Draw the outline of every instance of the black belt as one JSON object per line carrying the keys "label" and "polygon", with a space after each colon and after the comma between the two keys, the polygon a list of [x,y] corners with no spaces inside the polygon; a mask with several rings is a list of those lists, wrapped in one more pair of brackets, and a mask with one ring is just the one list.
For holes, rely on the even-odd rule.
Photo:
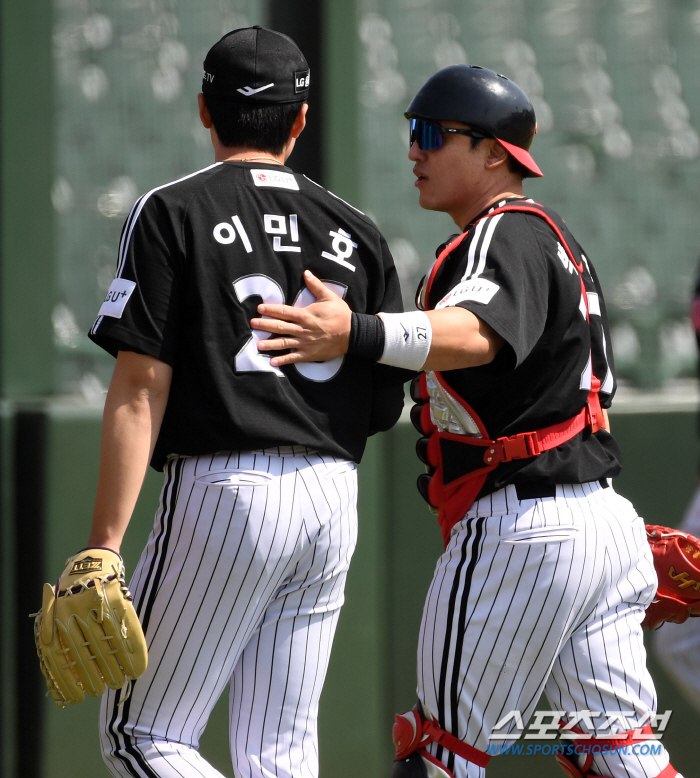
{"label": "black belt", "polygon": [[[531,499],[554,497],[556,496],[556,485],[547,484],[539,482],[524,484],[516,484],[515,488],[517,496],[520,501]],[[609,486],[607,479],[602,478],[597,481],[603,489]]]}

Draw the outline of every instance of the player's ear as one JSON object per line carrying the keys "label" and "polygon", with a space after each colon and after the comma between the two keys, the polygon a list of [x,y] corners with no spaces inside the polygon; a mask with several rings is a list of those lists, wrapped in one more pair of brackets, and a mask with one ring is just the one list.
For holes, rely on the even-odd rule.
{"label": "player's ear", "polygon": [[302,132],[306,124],[306,116],[308,109],[308,104],[304,102],[295,120],[290,133],[290,137],[296,139]]}
{"label": "player's ear", "polygon": [[198,96],[199,117],[205,129],[211,129],[212,125],[211,119],[206,103],[203,93],[199,93]]}
{"label": "player's ear", "polygon": [[485,168],[494,168],[507,162],[508,153],[505,148],[495,139],[487,139],[481,143],[488,143],[490,147],[485,162]]}

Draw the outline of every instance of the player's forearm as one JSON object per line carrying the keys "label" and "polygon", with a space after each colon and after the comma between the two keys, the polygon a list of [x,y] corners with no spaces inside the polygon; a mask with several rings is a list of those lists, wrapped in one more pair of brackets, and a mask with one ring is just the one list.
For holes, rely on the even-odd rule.
{"label": "player's forearm", "polygon": [[150,358],[128,352],[121,352],[107,398],[103,419],[100,469],[91,534],[88,540],[88,546],[102,546],[118,551],[130,519],[148,467],[167,403],[171,372],[168,366]]}
{"label": "player's forearm", "polygon": [[450,370],[480,366],[491,362],[503,344],[503,340],[489,326],[470,311],[459,307],[452,307],[434,311],[424,312],[418,311],[391,314],[379,313],[376,317],[353,314],[349,352],[378,360],[382,364],[413,370]]}
{"label": "player's forearm", "polygon": [[478,366],[491,363],[503,344],[503,339],[488,325],[468,310],[458,307],[451,307],[426,312],[432,328],[432,338],[428,356],[422,370],[447,370]]}
{"label": "player's forearm", "polygon": [[503,339],[489,326],[469,310],[459,307],[451,307],[425,312],[413,312],[401,314],[381,313],[376,316],[354,313],[342,299],[307,271],[304,279],[317,302],[303,309],[279,304],[260,305],[257,311],[265,317],[250,320],[254,329],[270,333],[273,337],[257,342],[260,352],[287,350],[286,354],[271,358],[271,366],[281,366],[301,362],[328,360],[346,353],[355,354],[387,364],[414,370],[447,370],[479,366],[491,362],[503,344]]}

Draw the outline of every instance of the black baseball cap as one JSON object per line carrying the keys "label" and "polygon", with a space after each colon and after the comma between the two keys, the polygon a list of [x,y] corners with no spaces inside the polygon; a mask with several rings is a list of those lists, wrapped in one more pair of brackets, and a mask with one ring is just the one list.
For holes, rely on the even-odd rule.
{"label": "black baseball cap", "polygon": [[226,34],[210,49],[205,58],[202,91],[204,95],[229,101],[256,105],[301,102],[308,100],[310,77],[310,69],[304,56],[292,39],[281,33],[258,26],[247,28],[240,28]]}

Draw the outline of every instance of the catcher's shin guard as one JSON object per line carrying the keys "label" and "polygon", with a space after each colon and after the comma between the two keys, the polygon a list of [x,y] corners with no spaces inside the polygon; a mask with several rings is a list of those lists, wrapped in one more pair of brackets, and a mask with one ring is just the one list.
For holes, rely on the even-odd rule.
{"label": "catcher's shin guard", "polygon": [[454,778],[454,775],[441,763],[436,759],[430,755],[423,749],[416,751],[406,758],[394,762],[390,778]]}

